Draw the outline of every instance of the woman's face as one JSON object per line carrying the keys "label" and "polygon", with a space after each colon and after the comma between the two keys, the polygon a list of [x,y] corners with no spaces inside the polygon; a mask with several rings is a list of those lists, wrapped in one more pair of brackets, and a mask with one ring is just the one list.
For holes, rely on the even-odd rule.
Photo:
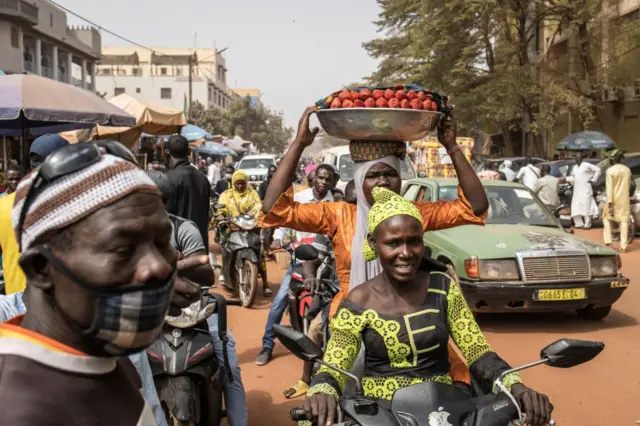
{"label": "woman's face", "polygon": [[384,187],[398,194],[400,193],[402,182],[399,172],[389,165],[381,162],[374,165],[367,171],[363,184],[363,190],[365,198],[370,205],[374,205],[374,200],[372,194],[372,190],[376,187]]}
{"label": "woman's face", "polygon": [[373,235],[368,236],[369,243],[378,255],[380,263],[384,271],[390,279],[400,282],[410,281],[418,271],[424,252],[423,231],[420,222],[411,216],[403,215],[398,215],[383,221],[376,229]]}
{"label": "woman's face", "polygon": [[239,180],[235,182],[234,186],[237,191],[241,193],[245,192],[245,191],[247,187],[247,182],[244,180]]}

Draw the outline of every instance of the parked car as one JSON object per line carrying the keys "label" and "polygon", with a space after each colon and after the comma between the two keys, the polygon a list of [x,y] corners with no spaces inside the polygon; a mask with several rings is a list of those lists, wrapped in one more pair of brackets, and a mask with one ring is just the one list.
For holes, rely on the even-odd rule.
{"label": "parked car", "polygon": [[[338,189],[344,190],[348,182],[353,179],[353,162],[350,154],[348,145],[330,148],[324,152],[324,163],[331,165],[337,168],[339,175],[339,181],[337,185]],[[410,160],[406,156],[402,162],[401,176],[404,184],[410,179],[417,177],[413,166]]]}
{"label": "parked car", "polygon": [[[569,158],[567,159],[558,160],[552,161],[546,161],[539,164],[538,165],[539,168],[543,165],[548,165],[550,168],[550,174],[557,178],[565,177],[569,176],[572,170],[576,163],[575,158]],[[602,160],[596,159],[590,159],[584,159],[584,161],[592,164],[596,164]]]}
{"label": "parked car", "polygon": [[[560,223],[530,190],[521,184],[502,181],[482,181],[490,203],[486,227],[467,225],[425,234],[425,242],[431,247],[434,258],[453,266],[459,277],[461,288],[472,310],[478,312],[556,311],[572,309],[585,319],[601,319],[607,316],[628,285],[629,280],[622,275],[620,257],[614,250],[568,233],[562,227]],[[404,195],[406,199],[432,201],[457,199],[457,179],[413,179],[408,183]]]}
{"label": "parked car", "polygon": [[248,155],[244,157],[237,163],[236,168],[238,170],[242,170],[248,175],[249,183],[255,187],[259,187],[260,185],[266,178],[269,166],[276,165],[276,159],[274,155],[263,154],[261,155]]}

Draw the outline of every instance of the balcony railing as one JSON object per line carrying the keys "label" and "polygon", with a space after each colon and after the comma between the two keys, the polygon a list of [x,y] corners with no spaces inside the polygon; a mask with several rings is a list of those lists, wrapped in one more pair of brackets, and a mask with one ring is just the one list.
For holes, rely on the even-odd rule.
{"label": "balcony railing", "polygon": [[35,64],[32,62],[28,61],[24,61],[24,67],[25,71],[33,73],[35,73]]}
{"label": "balcony railing", "polygon": [[32,5],[22,0],[0,0],[0,14],[24,21],[32,25],[36,25],[39,21],[38,16],[38,7]]}
{"label": "balcony railing", "polygon": [[42,76],[53,79],[54,77],[54,72],[53,68],[46,67],[42,66]]}

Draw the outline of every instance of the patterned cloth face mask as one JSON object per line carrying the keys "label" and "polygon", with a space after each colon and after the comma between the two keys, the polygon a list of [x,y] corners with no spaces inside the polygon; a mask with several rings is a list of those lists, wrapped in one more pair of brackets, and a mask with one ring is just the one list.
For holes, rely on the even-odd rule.
{"label": "patterned cloth face mask", "polygon": [[[83,334],[92,336],[104,343],[104,350],[112,356],[122,356],[138,352],[147,348],[156,340],[161,331],[165,321],[165,317],[169,309],[173,291],[173,284],[176,273],[175,268],[165,279],[153,279],[146,282],[107,290],[99,289],[89,285],[72,272],[65,264],[52,253],[49,247],[45,246],[41,249],[42,254],[68,278],[76,284],[94,295],[97,300],[97,307],[94,312],[90,327],[82,330]],[[77,326],[77,322],[61,312],[66,318]]]}

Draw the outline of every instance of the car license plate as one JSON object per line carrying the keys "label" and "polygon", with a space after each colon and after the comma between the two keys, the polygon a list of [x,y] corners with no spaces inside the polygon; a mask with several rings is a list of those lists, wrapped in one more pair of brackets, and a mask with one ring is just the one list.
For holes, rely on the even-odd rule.
{"label": "car license plate", "polygon": [[536,300],[541,301],[560,301],[577,300],[581,300],[586,298],[586,292],[584,288],[575,288],[571,289],[542,289],[537,291],[536,296]]}
{"label": "car license plate", "polygon": [[627,287],[629,286],[629,282],[622,281],[620,282],[612,282],[611,284],[611,288],[622,288]]}

